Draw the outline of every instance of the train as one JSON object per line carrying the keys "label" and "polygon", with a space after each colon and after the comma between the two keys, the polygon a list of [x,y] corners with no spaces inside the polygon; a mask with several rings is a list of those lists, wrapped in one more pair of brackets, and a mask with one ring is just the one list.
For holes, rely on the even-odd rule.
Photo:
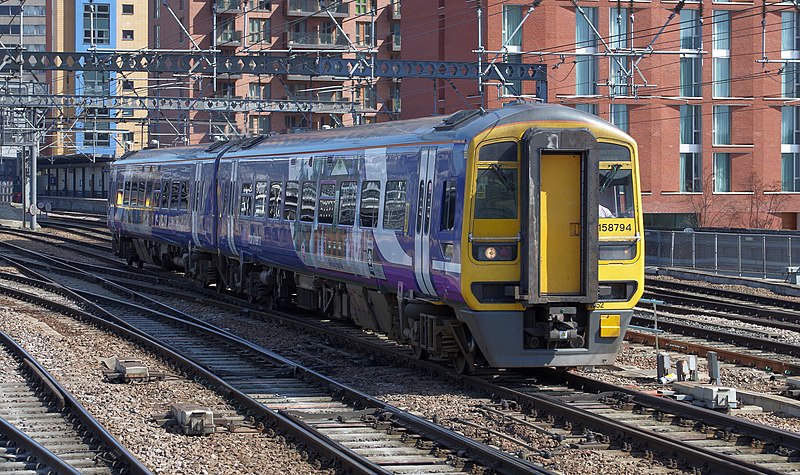
{"label": "train", "polygon": [[637,144],[629,135],[599,117],[559,104],[517,103],[493,110],[465,110],[453,114],[283,135],[261,136],[205,144],[131,151],[112,164],[108,214],[114,252],[132,266],[148,264],[178,270],[200,285],[238,294],[269,309],[289,305],[378,332],[411,347],[417,357],[449,360],[462,374],[481,368],[572,367],[613,363],[636,305],[643,292],[644,252]]}

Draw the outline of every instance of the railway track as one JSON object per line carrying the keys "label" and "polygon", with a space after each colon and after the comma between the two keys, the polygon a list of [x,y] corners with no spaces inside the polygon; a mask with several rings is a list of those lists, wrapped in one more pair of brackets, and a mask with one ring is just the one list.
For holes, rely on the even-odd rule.
{"label": "railway track", "polygon": [[[537,372],[534,379],[515,373],[485,373],[477,377],[463,377],[436,363],[415,360],[408,349],[400,349],[375,336],[366,336],[362,332],[331,323],[320,324],[274,312],[264,313],[243,301],[194,288],[180,279],[117,274],[114,278],[122,287],[184,299],[190,288],[196,303],[240,313],[243,309],[252,317],[273,320],[317,333],[337,347],[356,347],[367,353],[415,367],[445,380],[457,381],[466,386],[502,398],[496,405],[488,405],[480,409],[499,417],[511,426],[530,427],[551,437],[569,441],[576,447],[621,449],[645,458],[659,460],[667,467],[721,473],[792,473],[800,471],[797,461],[800,438],[796,435],[662,398],[657,398],[561,372]],[[525,447],[525,442],[485,427],[476,429],[488,439]],[[461,426],[470,426],[470,421],[460,420]],[[168,284],[181,290],[168,290]],[[63,276],[74,271],[61,270]],[[528,447],[530,452],[536,453],[536,448]]]}
{"label": "railway track", "polygon": [[[538,466],[451,431],[347,387],[331,379],[177,311],[152,301],[147,304],[160,310],[125,302],[95,284],[87,284],[72,291],[99,304],[98,311],[139,336],[146,335],[162,346],[161,355],[167,358],[166,348],[172,359],[180,355],[183,365],[191,364],[193,373],[199,373],[262,418],[277,417],[294,426],[295,437],[315,438],[315,446],[331,457],[345,464],[357,473],[453,473],[492,470],[502,473],[553,473]],[[59,291],[59,287],[45,282],[47,278],[41,274],[37,280],[27,280],[25,285],[39,285],[51,292]],[[77,283],[61,279],[62,284],[78,287]],[[36,274],[26,269],[25,274]],[[26,281],[18,276],[16,281]],[[150,300],[139,296],[139,300]]]}
{"label": "railway track", "polygon": [[150,472],[117,441],[65,390],[23,349],[5,333],[0,332],[0,365],[2,376],[0,399],[0,472],[19,473],[106,474],[149,474]]}

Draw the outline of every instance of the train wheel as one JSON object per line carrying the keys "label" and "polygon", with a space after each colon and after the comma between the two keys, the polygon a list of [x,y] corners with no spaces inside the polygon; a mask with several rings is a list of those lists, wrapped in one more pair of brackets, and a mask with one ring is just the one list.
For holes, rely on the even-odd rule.
{"label": "train wheel", "polygon": [[416,358],[420,360],[428,360],[429,356],[429,352],[425,349],[418,345],[412,344],[412,349]]}
{"label": "train wheel", "polygon": [[460,374],[465,375],[470,375],[474,374],[475,370],[475,366],[473,362],[469,362],[463,354],[459,353],[459,355],[454,358],[453,362],[455,370]]}

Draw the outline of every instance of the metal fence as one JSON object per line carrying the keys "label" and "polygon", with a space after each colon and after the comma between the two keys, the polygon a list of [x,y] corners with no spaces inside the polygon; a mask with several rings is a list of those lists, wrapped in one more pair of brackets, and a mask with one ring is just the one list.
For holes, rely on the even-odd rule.
{"label": "metal fence", "polygon": [[686,267],[723,274],[770,279],[788,280],[797,274],[796,267],[800,266],[800,235],[768,234],[750,234],[680,231],[652,231],[645,231],[646,264],[652,266]]}

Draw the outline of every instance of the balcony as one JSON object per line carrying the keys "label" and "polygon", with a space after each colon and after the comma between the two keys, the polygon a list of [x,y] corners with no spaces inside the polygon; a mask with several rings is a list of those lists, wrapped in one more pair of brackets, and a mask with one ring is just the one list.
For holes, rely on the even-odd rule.
{"label": "balcony", "polygon": [[223,30],[217,37],[217,45],[221,47],[236,47],[241,46],[242,32],[237,30]]}
{"label": "balcony", "polygon": [[347,17],[349,13],[349,7],[347,3],[344,3],[340,0],[286,0],[286,6],[285,11],[286,16],[311,16],[328,17],[326,9],[335,17]]}
{"label": "balcony", "polygon": [[396,52],[400,52],[401,50],[401,35],[399,34],[392,34],[391,36],[390,34],[391,46],[391,51]]}
{"label": "balcony", "polygon": [[348,49],[348,44],[346,38],[338,33],[306,32],[288,32],[287,39],[287,46],[295,48],[320,49]]}
{"label": "balcony", "polygon": [[216,9],[217,13],[224,13],[237,14],[241,12],[242,7],[241,0],[216,0]]}

